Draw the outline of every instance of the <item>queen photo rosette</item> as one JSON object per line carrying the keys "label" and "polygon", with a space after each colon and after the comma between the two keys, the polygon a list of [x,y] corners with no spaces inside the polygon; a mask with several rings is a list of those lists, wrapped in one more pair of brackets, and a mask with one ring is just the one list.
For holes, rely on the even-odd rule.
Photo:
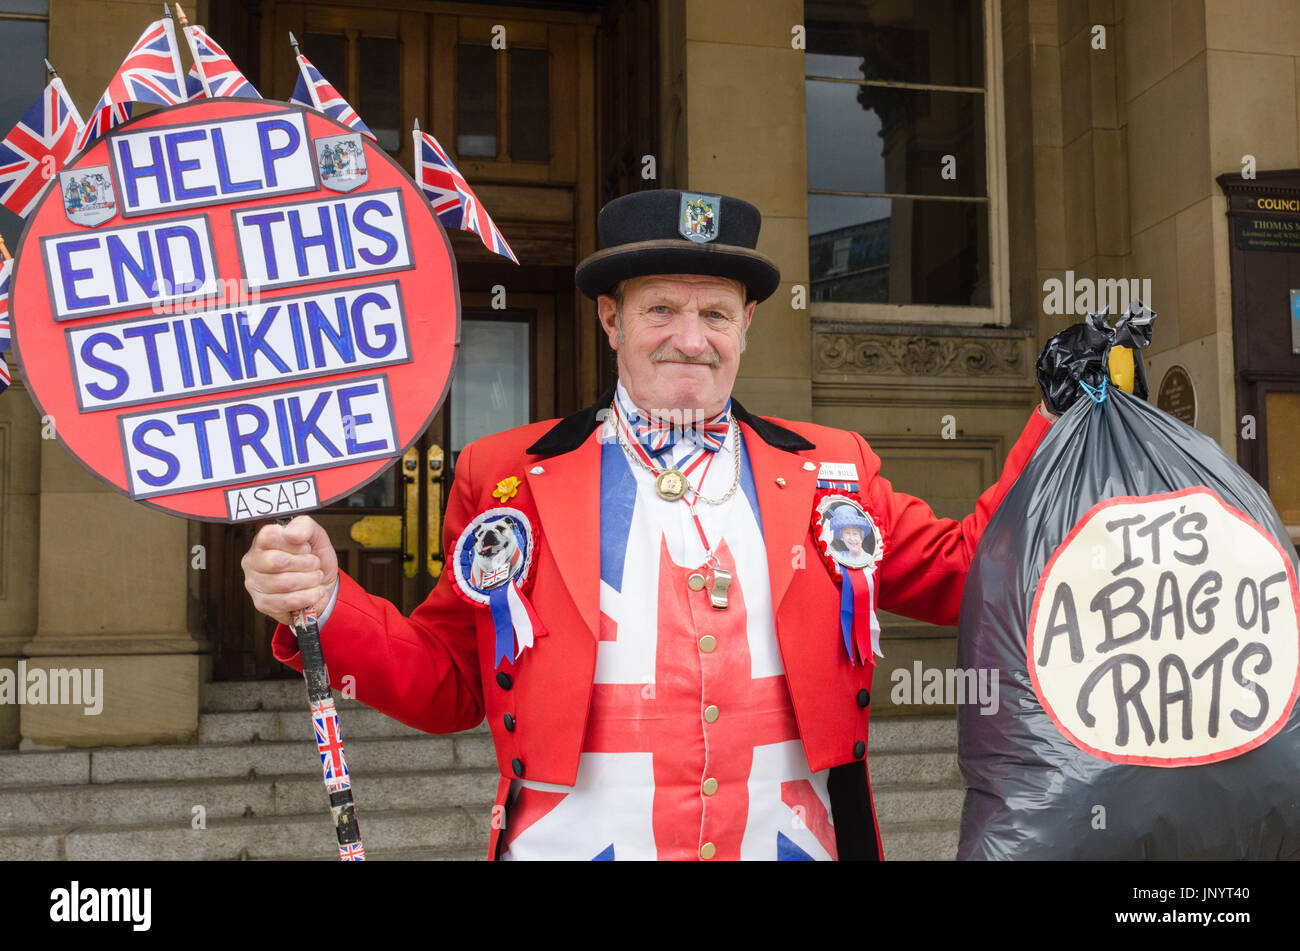
{"label": "queen photo rosette", "polygon": [[841,585],[841,626],[846,650],[851,662],[856,665],[860,659],[871,664],[873,656],[883,656],[880,647],[880,629],[875,609],[876,601],[875,570],[886,548],[884,537],[878,523],[854,493],[835,490],[818,490],[812,519],[813,531],[820,552]]}
{"label": "queen photo rosette", "polygon": [[530,578],[537,539],[530,520],[521,510],[507,507],[497,507],[485,511],[473,519],[457,539],[451,563],[458,592],[472,603],[490,609],[495,632],[495,660],[498,667],[504,659],[514,662],[524,649],[533,645],[535,637],[544,635],[546,631],[523,591]]}

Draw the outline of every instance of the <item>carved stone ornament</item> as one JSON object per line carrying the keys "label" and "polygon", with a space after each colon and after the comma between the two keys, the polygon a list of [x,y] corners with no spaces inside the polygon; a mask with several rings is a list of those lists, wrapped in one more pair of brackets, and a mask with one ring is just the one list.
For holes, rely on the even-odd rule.
{"label": "carved stone ornament", "polygon": [[914,376],[981,377],[998,376],[1021,377],[1026,373],[1025,350],[1022,341],[1013,339],[959,337],[945,338],[916,335],[884,335],[832,333],[817,335],[815,355],[815,370],[841,373]]}

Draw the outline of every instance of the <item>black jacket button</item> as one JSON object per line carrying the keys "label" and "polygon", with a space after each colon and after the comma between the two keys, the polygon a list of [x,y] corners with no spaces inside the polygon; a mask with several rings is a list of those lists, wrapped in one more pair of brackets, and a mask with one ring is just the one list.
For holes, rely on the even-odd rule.
{"label": "black jacket button", "polygon": [[508,673],[501,671],[496,674],[496,679],[498,684],[502,689],[507,690],[511,689],[512,685],[512,679]]}
{"label": "black jacket button", "polygon": [[860,689],[856,696],[857,705],[861,708],[865,708],[869,705],[870,699],[869,691],[865,689]]}
{"label": "black jacket button", "polygon": [[515,730],[516,722],[515,717],[507,712],[504,716],[504,722],[505,728],[508,732],[512,732]]}
{"label": "black jacket button", "polygon": [[519,758],[514,758],[512,761],[512,770],[516,776],[522,778],[524,775],[524,762]]}
{"label": "black jacket button", "polygon": [[866,745],[864,741],[860,740],[855,743],[853,750],[853,755],[855,759],[860,759],[864,757],[866,750]]}

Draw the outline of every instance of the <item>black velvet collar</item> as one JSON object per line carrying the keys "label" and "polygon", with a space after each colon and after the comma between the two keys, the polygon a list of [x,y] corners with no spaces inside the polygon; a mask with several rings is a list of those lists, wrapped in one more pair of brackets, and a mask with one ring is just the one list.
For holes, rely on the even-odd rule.
{"label": "black velvet collar", "polygon": [[[552,456],[566,453],[578,449],[603,420],[602,412],[608,410],[614,398],[614,388],[599,396],[594,404],[559,421],[526,451],[531,455]],[[751,414],[734,397],[731,403],[732,413],[738,421],[751,427],[758,436],[775,448],[790,452],[816,449],[815,445],[800,435],[782,426]]]}

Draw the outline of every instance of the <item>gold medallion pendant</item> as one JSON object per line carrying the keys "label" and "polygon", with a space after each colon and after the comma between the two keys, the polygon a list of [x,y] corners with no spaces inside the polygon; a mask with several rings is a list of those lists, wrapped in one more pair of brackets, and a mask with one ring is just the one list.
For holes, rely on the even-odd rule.
{"label": "gold medallion pendant", "polygon": [[677,501],[685,495],[688,485],[686,478],[678,469],[668,469],[659,473],[655,480],[655,491],[663,499],[669,501]]}

